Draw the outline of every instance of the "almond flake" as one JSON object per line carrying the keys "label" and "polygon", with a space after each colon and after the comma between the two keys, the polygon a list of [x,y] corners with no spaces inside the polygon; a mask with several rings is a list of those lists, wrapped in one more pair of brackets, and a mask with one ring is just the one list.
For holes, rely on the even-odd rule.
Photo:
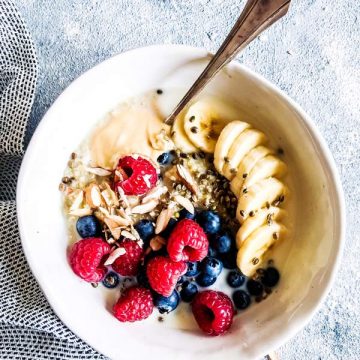
{"label": "almond flake", "polygon": [[118,214],[127,220],[131,222],[132,222],[132,220],[125,210],[121,207],[122,208],[117,209]]}
{"label": "almond flake", "polygon": [[120,238],[122,227],[118,226],[118,225],[116,222],[109,218],[105,218],[104,221],[105,223],[108,227],[111,233],[115,240],[117,240]]}
{"label": "almond flake", "polygon": [[159,199],[160,197],[168,192],[168,188],[165,186],[158,186],[149,191],[146,196],[143,197],[142,202],[143,203],[145,203],[153,199]]}
{"label": "almond flake", "polygon": [[166,246],[166,241],[163,237],[159,236],[156,236],[150,240],[150,246],[153,251],[157,251],[161,249],[165,244]]}
{"label": "almond flake", "polygon": [[168,207],[168,208],[162,210],[157,218],[156,223],[155,230],[155,234],[158,234],[162,232],[167,226],[172,216],[174,211],[173,211],[172,207]]}
{"label": "almond flake", "polygon": [[120,247],[110,253],[109,257],[107,259],[104,264],[105,266],[112,265],[117,258],[125,254],[126,252],[126,250],[124,248]]}
{"label": "almond flake", "polygon": [[132,209],[132,213],[135,214],[144,214],[148,213],[154,209],[159,203],[159,201],[154,199],[143,204],[136,206]]}
{"label": "almond flake", "polygon": [[192,202],[188,199],[178,194],[174,196],[174,200],[180,204],[182,206],[189,212],[192,214],[196,213],[195,212],[194,206],[193,206]]}
{"label": "almond flake", "polygon": [[119,201],[114,191],[110,188],[109,184],[105,183],[103,183],[104,189],[101,193],[101,194],[104,199],[106,203],[109,207],[114,207],[119,206]]}
{"label": "almond flake", "polygon": [[122,230],[121,233],[121,235],[128,239],[133,240],[137,240],[135,236],[133,234],[126,230]]}
{"label": "almond flake", "polygon": [[103,207],[99,207],[98,210],[107,217],[111,216],[110,215],[109,211],[105,208]]}
{"label": "almond flake", "polygon": [[111,238],[106,239],[107,243],[111,245],[116,243],[116,240],[111,237]]}
{"label": "almond flake", "polygon": [[82,217],[83,216],[90,215],[92,214],[92,210],[89,208],[84,208],[80,209],[75,209],[69,212],[69,215]]}
{"label": "almond flake", "polygon": [[103,201],[100,190],[99,186],[96,184],[92,183],[87,186],[85,190],[85,195],[86,203],[92,208],[96,208],[102,205]]}
{"label": "almond flake", "polygon": [[83,202],[84,198],[84,194],[82,190],[78,189],[79,190],[75,190],[71,195],[71,199],[73,199],[72,204],[70,208],[70,212],[76,210],[80,208]]}
{"label": "almond flake", "polygon": [[138,232],[132,225],[131,227],[131,233],[137,238],[135,239],[141,240],[140,234]]}
{"label": "almond flake", "polygon": [[107,217],[117,223],[118,226],[129,226],[131,222],[128,220],[120,216],[116,215],[110,215]]}
{"label": "almond flake", "polygon": [[198,187],[195,181],[187,168],[179,164],[176,165],[177,173],[181,179],[182,183],[194,194],[197,194],[198,192]]}
{"label": "almond flake", "polygon": [[127,196],[128,204],[129,202],[130,207],[134,207],[140,204],[140,200],[139,196],[133,195],[131,196]]}
{"label": "almond flake", "polygon": [[119,193],[120,199],[123,203],[124,207],[126,208],[130,207],[130,205],[123,189],[119,186],[118,185],[118,189],[117,187]]}
{"label": "almond flake", "polygon": [[91,173],[102,177],[111,175],[111,171],[100,167],[86,167],[86,170]]}

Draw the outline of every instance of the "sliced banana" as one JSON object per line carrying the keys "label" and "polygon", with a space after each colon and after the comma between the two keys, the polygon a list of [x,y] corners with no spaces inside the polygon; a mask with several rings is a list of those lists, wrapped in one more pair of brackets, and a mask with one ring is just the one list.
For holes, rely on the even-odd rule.
{"label": "sliced banana", "polygon": [[225,158],[226,158],[231,147],[236,138],[246,129],[250,127],[248,123],[240,121],[232,121],[222,130],[220,135],[216,143],[214,154],[214,163],[215,167],[220,174],[224,173],[223,172],[223,167],[225,162]]}
{"label": "sliced banana", "polygon": [[266,147],[262,146],[257,146],[249,151],[249,153],[244,157],[237,170],[236,176],[232,180],[230,184],[231,191],[238,197],[241,191],[242,185],[244,180],[248,175],[251,171],[257,162],[259,160],[263,158],[268,155],[273,153],[273,151]]}
{"label": "sliced banana", "polygon": [[247,187],[250,187],[259,181],[265,179],[269,177],[274,177],[281,178],[286,172],[287,168],[286,164],[275,156],[270,155],[263,158],[258,161],[255,165],[252,170],[245,179],[242,186],[242,190]]}
{"label": "sliced banana", "polygon": [[244,189],[240,195],[236,212],[236,217],[241,225],[248,218],[250,211],[255,212],[260,209],[273,202],[283,196],[287,195],[287,189],[285,185],[276,178],[270,177],[271,178],[264,179],[255,184],[249,188]]}
{"label": "sliced banana", "polygon": [[258,130],[252,129],[247,129],[240,134],[235,140],[230,148],[227,157],[227,162],[225,162],[223,169],[223,174],[228,180],[232,180],[234,178],[240,164],[243,159],[248,153],[252,149],[257,146],[265,142],[266,138],[264,134]]}
{"label": "sliced banana", "polygon": [[186,114],[182,113],[178,116],[177,116],[173,125],[171,132],[172,139],[177,148],[181,149],[182,152],[187,153],[192,153],[197,151],[197,149],[192,143],[189,139],[184,129],[184,119],[185,115]]}
{"label": "sliced banana", "polygon": [[246,239],[257,229],[266,224],[266,225],[270,226],[273,222],[281,219],[286,216],[286,211],[278,207],[270,206],[270,209],[266,208],[266,207],[255,212],[255,215],[252,217],[248,217],[244,222],[237,233],[236,238],[236,245],[239,249]]}
{"label": "sliced banana", "polygon": [[219,136],[228,121],[224,118],[219,116],[218,112],[215,108],[209,107],[209,104],[205,102],[197,102],[190,107],[185,116],[184,121],[184,130],[189,140],[198,148],[208,153],[214,153],[216,143]]}
{"label": "sliced banana", "polygon": [[270,226],[264,225],[259,228],[252,233],[245,241],[240,248],[237,255],[237,265],[240,270],[247,276],[252,276],[255,272],[257,268],[261,265],[267,251],[282,237],[286,230],[285,227],[274,221]]}

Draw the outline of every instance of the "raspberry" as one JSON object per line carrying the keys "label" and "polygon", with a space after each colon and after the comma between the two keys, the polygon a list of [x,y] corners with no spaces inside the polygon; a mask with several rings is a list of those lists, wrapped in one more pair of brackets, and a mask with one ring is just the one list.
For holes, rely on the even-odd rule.
{"label": "raspberry", "polygon": [[140,247],[136,241],[127,239],[125,239],[120,243],[120,247],[125,249],[126,253],[117,258],[112,265],[113,270],[119,274],[123,276],[134,276],[137,274],[140,263],[143,255],[143,251],[142,247]]}
{"label": "raspberry", "polygon": [[190,219],[184,219],[177,224],[171,234],[168,240],[167,248],[170,258],[174,261],[201,261],[207,255],[209,244],[206,234],[200,226],[194,221]]}
{"label": "raspberry", "polygon": [[152,289],[158,293],[166,297],[170,296],[174,289],[179,278],[186,272],[187,268],[186,263],[182,262],[174,262],[170,259],[162,256],[158,256],[153,258],[148,262],[146,271],[147,273],[148,280]]}
{"label": "raspberry", "polygon": [[149,191],[156,185],[158,178],[157,171],[154,165],[148,160],[136,155],[126,156],[120,159],[118,165],[117,169],[121,174],[125,173],[126,174],[121,181],[116,182],[115,188],[121,187],[126,195],[142,195]]}
{"label": "raspberry", "polygon": [[104,256],[110,253],[111,249],[110,245],[105,242],[100,238],[86,238],[88,239],[83,239],[74,244],[69,253],[69,259],[70,265],[75,274],[84,280],[90,282],[98,282],[102,280],[106,273],[106,267],[103,265],[104,261]]}
{"label": "raspberry", "polygon": [[119,321],[124,322],[133,322],[141,320],[148,318],[151,314],[154,307],[150,290],[146,289],[142,287],[132,287],[125,290],[113,308],[113,314]]}
{"label": "raspberry", "polygon": [[221,292],[210,290],[209,290],[198,293],[195,297],[192,303],[192,311],[196,321],[198,324],[201,330],[210,335],[216,336],[225,333],[231,326],[235,312],[230,298],[225,294]]}

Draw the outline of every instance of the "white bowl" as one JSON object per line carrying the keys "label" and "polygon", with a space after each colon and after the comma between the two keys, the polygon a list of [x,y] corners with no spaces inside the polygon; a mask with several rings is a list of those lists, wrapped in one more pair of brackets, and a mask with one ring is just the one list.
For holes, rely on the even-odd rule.
{"label": "white bowl", "polygon": [[198,332],[170,329],[162,324],[137,323],[133,324],[121,324],[105,309],[109,306],[101,291],[95,290],[72,273],[66,258],[67,241],[65,223],[61,210],[61,197],[58,186],[70,154],[104,115],[124,99],[151,89],[188,88],[208,62],[209,54],[203,49],[175,45],[171,46],[154,46],[133,50],[114,57],[89,70],[70,85],[59,97],[47,112],[34,134],[23,161],[18,181],[17,198],[18,218],[23,247],[31,269],[54,311],[71,330],[97,350],[113,359],[135,359],[146,358],[197,359],[256,359],[281,345],[308,323],[328,292],[337,269],[344,239],[344,206],[341,185],[329,150],[311,120],[297,104],[272,84],[238,63],[231,63],[205,90],[235,103],[246,120],[254,123],[284,148],[287,161],[295,178],[293,199],[296,203],[296,228],[293,246],[284,265],[283,276],[277,291],[266,300],[251,307],[237,318],[230,333],[221,337],[207,337]]}

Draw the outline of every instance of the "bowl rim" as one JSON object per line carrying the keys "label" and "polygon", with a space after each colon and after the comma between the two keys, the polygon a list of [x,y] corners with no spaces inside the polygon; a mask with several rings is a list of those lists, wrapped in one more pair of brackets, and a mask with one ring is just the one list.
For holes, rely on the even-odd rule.
{"label": "bowl rim", "polygon": [[[334,217],[338,219],[338,223],[339,227],[337,241],[334,251],[336,254],[331,265],[327,282],[323,286],[322,292],[304,316],[295,323],[288,325],[286,334],[278,339],[273,340],[269,345],[268,352],[273,351],[288,341],[293,337],[308,324],[319,310],[328,295],[333,284],[342,258],[345,240],[346,216],[344,195],[342,186],[336,165],[331,153],[323,137],[310,117],[302,108],[281,89],[261,75],[242,64],[239,61],[233,60],[228,65],[240,70],[248,76],[254,79],[261,85],[263,85],[276,95],[286,102],[297,111],[303,123],[315,141],[314,145],[318,147],[325,161],[329,176],[329,181],[332,183],[334,191],[334,202],[336,206],[334,210]],[[16,203],[19,232],[24,253],[32,273],[43,292],[44,295],[53,311],[59,318],[70,330],[96,350],[103,353],[87,340],[87,336],[78,334],[76,329],[63,322],[60,309],[53,305],[45,290],[46,286],[42,282],[38,271],[32,260],[31,250],[25,229],[25,221],[21,215],[22,201],[24,190],[24,180],[25,175],[29,170],[28,163],[34,151],[36,141],[49,121],[51,121],[51,116],[56,104],[66,97],[70,88],[82,81],[91,72],[95,71],[122,56],[125,54],[160,49],[170,51],[181,50],[196,53],[205,53],[212,55],[207,49],[203,48],[180,44],[157,44],[153,45],[133,48],[114,55],[102,61],[84,72],[76,78],[64,89],[47,110],[37,127],[29,143],[22,161],[18,177],[16,192]]]}

